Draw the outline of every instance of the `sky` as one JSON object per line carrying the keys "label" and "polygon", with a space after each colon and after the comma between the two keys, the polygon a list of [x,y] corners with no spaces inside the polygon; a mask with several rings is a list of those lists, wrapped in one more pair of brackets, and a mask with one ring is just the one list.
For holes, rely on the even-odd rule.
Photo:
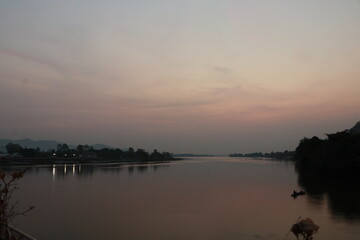
{"label": "sky", "polygon": [[72,144],[88,144],[101,143],[121,148],[130,147],[179,153],[201,153],[220,154],[294,150],[303,137],[319,136],[351,128],[360,118],[360,0],[306,0],[302,1],[216,0],[154,0],[150,1],[90,0],[50,0],[12,1],[0,0],[0,138],[46,140],[55,140]]}

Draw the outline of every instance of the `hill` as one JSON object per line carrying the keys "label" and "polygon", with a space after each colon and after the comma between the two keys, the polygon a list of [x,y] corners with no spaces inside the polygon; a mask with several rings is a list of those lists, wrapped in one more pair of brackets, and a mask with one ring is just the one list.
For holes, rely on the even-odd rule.
{"label": "hill", "polygon": [[[30,139],[26,138],[28,139],[21,139],[17,140],[9,139],[0,139],[0,151],[5,152],[6,152],[6,150],[5,146],[9,143],[19,144],[21,147],[26,148],[34,148],[32,149],[38,148],[42,151],[47,151],[50,149],[56,149],[59,143],[60,144],[65,144],[62,142],[60,142],[52,140],[34,140]],[[111,148],[113,147],[107,145],[101,144],[94,144],[92,145],[88,145],[90,146],[97,150],[105,148]],[[74,149],[77,147],[74,145],[68,145],[70,149]]]}

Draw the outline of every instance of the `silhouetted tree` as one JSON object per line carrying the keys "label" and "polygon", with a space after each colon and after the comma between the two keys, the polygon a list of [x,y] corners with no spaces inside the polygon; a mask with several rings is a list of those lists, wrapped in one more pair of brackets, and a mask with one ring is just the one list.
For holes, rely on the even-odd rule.
{"label": "silhouetted tree", "polygon": [[82,145],[78,145],[76,148],[77,153],[79,154],[83,154],[85,150],[84,151],[84,146]]}
{"label": "silhouetted tree", "polygon": [[295,152],[286,150],[287,151],[282,152],[278,152],[264,153],[260,152],[248,153],[245,154],[241,153],[233,153],[228,156],[231,157],[245,157],[264,158],[269,158],[283,160],[293,160]]}
{"label": "silhouetted tree", "polygon": [[162,158],[170,160],[174,158],[171,153],[167,152],[163,152],[162,154]]}
{"label": "silhouetted tree", "polygon": [[20,153],[20,152],[22,149],[22,147],[18,144],[9,143],[5,146],[6,148],[6,149],[9,154]]}
{"label": "silhouetted tree", "polygon": [[11,233],[9,228],[9,224],[16,216],[23,215],[31,210],[35,207],[31,207],[26,210],[22,211],[17,210],[17,201],[13,205],[11,202],[14,191],[17,189],[16,186],[18,180],[23,177],[24,171],[19,171],[21,172],[16,172],[12,174],[10,178],[7,178],[5,173],[0,172],[0,239],[7,240],[11,240],[16,239]]}
{"label": "silhouetted tree", "polygon": [[40,151],[39,151],[36,149],[26,148],[24,148],[20,150],[20,154],[24,157],[35,157],[39,156]]}
{"label": "silhouetted tree", "polygon": [[133,148],[131,147],[130,146],[126,154],[126,157],[131,160],[135,159],[135,152]]}
{"label": "silhouetted tree", "polygon": [[157,151],[157,149],[154,149],[150,156],[152,158],[150,159],[156,160],[163,159],[163,158],[162,154]]}
{"label": "silhouetted tree", "polygon": [[143,161],[145,161],[149,160],[150,156],[144,149],[137,149],[137,151],[135,153],[136,159]]}
{"label": "silhouetted tree", "polygon": [[298,171],[305,172],[309,174],[318,174],[337,175],[337,176],[350,174],[360,172],[360,134],[353,134],[346,130],[332,134],[327,134],[327,139],[322,140],[317,137],[312,137],[311,139],[305,138],[300,141],[299,145],[296,149],[296,164]]}
{"label": "silhouetted tree", "polygon": [[70,149],[67,144],[63,143],[65,144],[58,144],[57,147],[57,153],[56,151],[57,156],[65,156],[69,157],[71,153],[70,154]]}

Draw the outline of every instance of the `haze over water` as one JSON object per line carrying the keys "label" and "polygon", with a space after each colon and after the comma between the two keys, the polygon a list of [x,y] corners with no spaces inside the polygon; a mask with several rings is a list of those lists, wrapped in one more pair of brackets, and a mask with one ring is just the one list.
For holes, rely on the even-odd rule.
{"label": "haze over water", "polygon": [[[314,239],[318,240],[341,239],[356,240],[360,234],[360,218],[358,202],[346,207],[350,202],[334,202],[325,195],[306,195],[293,200],[290,196],[293,190],[300,190],[293,164],[289,162],[267,161],[245,158],[209,157],[207,158],[195,158],[176,162],[160,164],[80,166],[81,165],[68,165],[64,171],[64,165],[46,166],[31,169],[21,181],[16,196],[24,206],[35,205],[36,209],[26,216],[16,218],[17,226],[38,239],[67,240],[78,239],[131,239],[135,240],[146,239],[197,239],[201,240],[222,239],[284,239],[290,228],[300,216],[304,218],[309,217],[321,227]],[[355,209],[351,214],[340,209]],[[288,235],[287,239],[295,239],[294,235]]]}

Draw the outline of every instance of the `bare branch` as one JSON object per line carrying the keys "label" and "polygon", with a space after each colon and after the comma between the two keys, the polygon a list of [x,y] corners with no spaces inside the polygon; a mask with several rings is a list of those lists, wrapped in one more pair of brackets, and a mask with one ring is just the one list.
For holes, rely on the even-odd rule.
{"label": "bare branch", "polygon": [[11,236],[10,231],[8,225],[11,220],[20,215],[24,215],[35,208],[32,206],[25,210],[21,211],[17,211],[17,207],[19,203],[18,201],[12,203],[12,196],[14,192],[18,189],[17,185],[17,181],[22,178],[24,174],[29,168],[24,169],[26,170],[12,173],[11,178],[7,178],[5,173],[0,172],[0,239],[8,240],[13,239],[14,236]]}

